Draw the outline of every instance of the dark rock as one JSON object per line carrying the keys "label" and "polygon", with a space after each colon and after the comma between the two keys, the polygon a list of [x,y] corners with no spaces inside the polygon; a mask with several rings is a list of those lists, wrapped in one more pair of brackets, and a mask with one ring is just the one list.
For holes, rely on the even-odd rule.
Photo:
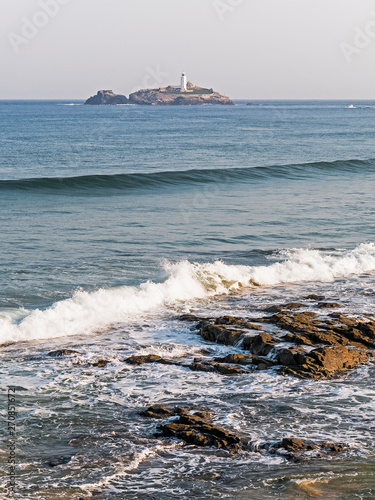
{"label": "dark rock", "polygon": [[215,323],[217,325],[228,325],[235,326],[239,328],[244,328],[252,330],[261,330],[262,327],[260,325],[254,324],[246,320],[245,320],[231,316],[221,316],[223,317],[216,318]]}
{"label": "dark rock", "polygon": [[99,90],[95,96],[93,96],[86,100],[85,105],[112,105],[125,104],[129,104],[129,100],[126,96],[118,94],[114,94],[112,90]]}
{"label": "dark rock", "polygon": [[331,302],[319,302],[317,305],[318,308],[323,309],[340,308],[341,306],[340,304]]}
{"label": "dark rock", "polygon": [[252,354],[239,354],[235,353],[237,354],[230,354],[224,357],[220,357],[214,358],[215,363],[216,362],[223,363],[228,363],[246,365],[251,364],[252,360]]}
{"label": "dark rock", "polygon": [[225,375],[235,375],[245,373],[249,373],[249,371],[239,367],[238,365],[233,366],[225,364],[218,363],[218,362],[207,361],[202,363],[193,363],[189,365],[183,365],[194,371],[215,372]]}
{"label": "dark rock", "polygon": [[[295,438],[283,438],[282,441],[267,443],[267,442],[260,445],[250,445],[254,451],[259,451],[263,450],[271,454],[276,454],[281,455],[289,460],[297,462],[310,458],[321,458],[334,455],[345,450],[348,446],[342,443],[320,442],[306,441]],[[306,455],[306,452],[314,452],[314,454]]]}
{"label": "dark rock", "polygon": [[95,367],[99,367],[100,368],[104,367],[109,363],[111,362],[107,360],[98,360],[98,361],[94,363],[93,362],[91,366]]}
{"label": "dark rock", "polygon": [[153,405],[140,413],[143,416],[154,418],[164,418],[174,416],[177,414],[176,409],[172,409],[168,408],[158,405]]}
{"label": "dark rock", "polygon": [[187,365],[183,365],[193,371],[213,372],[215,372],[216,371],[214,366],[204,363],[194,363]]}
{"label": "dark rock", "polygon": [[275,346],[274,342],[274,338],[265,332],[261,332],[261,333],[255,336],[248,336],[244,337],[243,344],[243,349],[248,350],[253,354],[263,356],[267,356],[274,347]]}
{"label": "dark rock", "polygon": [[279,363],[285,366],[297,366],[304,363],[306,358],[306,350],[299,348],[282,348],[277,353],[277,359]]}
{"label": "dark rock", "polygon": [[178,438],[189,444],[198,446],[222,448],[234,453],[238,452],[242,447],[241,439],[237,436],[222,428],[212,424],[197,416],[189,415],[182,415],[178,421],[168,424],[160,425],[158,429],[162,432],[157,436]]}
{"label": "dark rock", "polygon": [[46,462],[48,466],[53,467],[57,467],[57,466],[66,464],[71,461],[71,457],[63,456],[60,456],[56,457],[49,458],[47,462]]}
{"label": "dark rock", "polygon": [[319,301],[323,301],[325,299],[324,296],[313,294],[311,294],[307,296],[306,299],[310,300]]}
{"label": "dark rock", "polygon": [[234,346],[240,341],[243,336],[245,332],[242,330],[233,329],[225,326],[219,325],[214,325],[209,322],[204,322],[201,327],[199,333],[205,340],[212,341],[221,344]]}
{"label": "dark rock", "polygon": [[132,356],[124,360],[126,363],[134,365],[140,365],[146,363],[152,363],[171,364],[175,364],[173,361],[159,357],[158,355],[149,355]]}
{"label": "dark rock", "polygon": [[177,319],[181,320],[179,321],[193,322],[197,322],[202,320],[202,318],[200,318],[192,314],[184,314],[180,316],[179,315]]}
{"label": "dark rock", "polygon": [[59,357],[67,355],[76,354],[83,354],[79,352],[80,351],[66,349],[62,349],[60,350],[52,351],[47,354],[48,356],[55,357]]}

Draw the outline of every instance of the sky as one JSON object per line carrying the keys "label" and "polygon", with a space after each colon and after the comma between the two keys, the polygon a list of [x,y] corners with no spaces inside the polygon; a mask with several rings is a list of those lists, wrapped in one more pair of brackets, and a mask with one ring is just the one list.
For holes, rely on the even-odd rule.
{"label": "sky", "polygon": [[152,88],[179,83],[181,71],[185,71],[189,80],[198,85],[211,88],[235,99],[375,99],[375,0],[0,0],[0,99],[85,99],[100,89],[109,89],[125,95],[141,88]]}

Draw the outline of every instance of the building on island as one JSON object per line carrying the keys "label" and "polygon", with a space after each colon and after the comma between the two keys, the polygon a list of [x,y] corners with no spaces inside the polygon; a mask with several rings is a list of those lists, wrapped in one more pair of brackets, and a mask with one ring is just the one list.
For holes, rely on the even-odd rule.
{"label": "building on island", "polygon": [[188,94],[210,94],[214,93],[213,89],[208,89],[196,86],[187,80],[186,72],[181,73],[181,81],[180,85],[169,85],[165,87],[161,87],[157,90],[164,93],[171,94],[181,93]]}

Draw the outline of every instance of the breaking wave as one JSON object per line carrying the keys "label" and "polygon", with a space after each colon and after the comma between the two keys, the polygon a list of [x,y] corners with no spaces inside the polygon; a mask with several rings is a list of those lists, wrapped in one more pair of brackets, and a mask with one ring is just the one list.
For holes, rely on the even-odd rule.
{"label": "breaking wave", "polygon": [[250,266],[228,265],[220,261],[202,264],[183,261],[176,263],[165,262],[164,266],[167,276],[164,282],[156,283],[149,281],[137,287],[122,287],[98,290],[93,292],[77,291],[71,298],[57,302],[47,309],[22,312],[25,317],[17,322],[12,315],[0,317],[0,342],[40,339],[82,334],[91,334],[115,325],[138,320],[152,314],[168,315],[168,310],[180,304],[197,299],[203,299],[253,286],[271,286],[281,284],[318,281],[331,281],[368,272],[375,271],[375,245],[371,243],[361,245],[354,250],[331,253],[324,253],[318,250],[302,249],[294,249],[281,252],[279,261],[266,266]]}

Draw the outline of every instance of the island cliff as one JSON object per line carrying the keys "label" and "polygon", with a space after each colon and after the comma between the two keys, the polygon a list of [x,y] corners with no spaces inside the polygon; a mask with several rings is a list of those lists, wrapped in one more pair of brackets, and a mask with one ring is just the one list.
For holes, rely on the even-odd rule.
{"label": "island cliff", "polygon": [[146,105],[199,105],[210,104],[233,105],[232,100],[228,97],[222,95],[212,89],[208,89],[197,86],[188,81],[184,87],[176,86],[163,87],[156,89],[143,89],[133,93],[128,98],[124,95],[114,94],[112,90],[100,90],[96,95],[89,98],[85,103],[89,105],[133,104]]}

